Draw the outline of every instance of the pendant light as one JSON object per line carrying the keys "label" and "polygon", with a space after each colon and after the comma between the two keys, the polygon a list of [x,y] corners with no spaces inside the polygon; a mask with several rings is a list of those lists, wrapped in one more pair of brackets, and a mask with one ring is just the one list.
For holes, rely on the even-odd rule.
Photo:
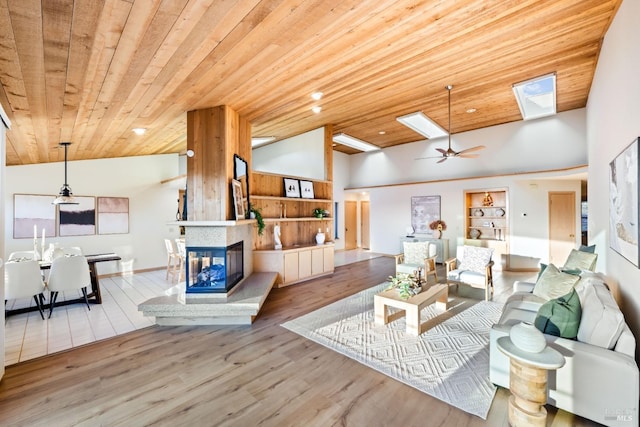
{"label": "pendant light", "polygon": [[73,196],[71,189],[67,183],[67,148],[72,143],[68,142],[61,142],[59,145],[64,147],[64,166],[65,174],[64,183],[60,190],[59,194],[54,200],[51,204],[58,205],[62,205],[79,204]]}

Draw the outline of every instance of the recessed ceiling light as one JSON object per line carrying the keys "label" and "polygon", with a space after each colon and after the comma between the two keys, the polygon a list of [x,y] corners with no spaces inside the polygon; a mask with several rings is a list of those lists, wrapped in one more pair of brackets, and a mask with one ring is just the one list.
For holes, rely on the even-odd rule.
{"label": "recessed ceiling light", "polygon": [[252,148],[258,147],[258,146],[266,144],[275,140],[277,138],[273,136],[267,136],[265,137],[252,137],[251,141],[252,143]]}
{"label": "recessed ceiling light", "polygon": [[475,108],[470,108],[465,111],[468,113],[473,113],[477,111],[477,109]]}
{"label": "recessed ceiling light", "polygon": [[383,135],[386,134],[386,131],[379,131],[378,133],[379,135]]}
{"label": "recessed ceiling light", "polygon": [[526,120],[538,118],[556,114],[556,74],[552,73],[519,83],[513,85],[513,91],[519,106],[523,119]]}
{"label": "recessed ceiling light", "polygon": [[421,111],[395,118],[401,123],[429,139],[441,137],[448,135],[448,133],[423,113]]}
{"label": "recessed ceiling light", "polygon": [[314,106],[313,108],[312,106],[312,111],[317,114],[321,112],[322,108],[321,106]]}
{"label": "recessed ceiling light", "polygon": [[317,91],[312,93],[311,96],[314,100],[320,100],[322,98],[323,94],[323,92]]}
{"label": "recessed ceiling light", "polygon": [[380,148],[367,142],[358,139],[343,133],[333,135],[333,140],[339,143],[364,152],[379,150]]}
{"label": "recessed ceiling light", "polygon": [[133,128],[132,131],[138,135],[144,135],[146,131],[146,129],[144,128]]}

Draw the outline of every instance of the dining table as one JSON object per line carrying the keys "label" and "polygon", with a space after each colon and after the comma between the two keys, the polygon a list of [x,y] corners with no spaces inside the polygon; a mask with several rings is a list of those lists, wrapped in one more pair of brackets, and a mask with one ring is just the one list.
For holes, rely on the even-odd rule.
{"label": "dining table", "polygon": [[[101,262],[116,261],[121,260],[121,257],[115,253],[104,253],[100,254],[95,254],[85,255],[89,266],[91,283],[91,290],[87,294],[88,303],[98,304],[102,304],[102,299],[97,271],[96,264]],[[33,306],[10,310],[6,310],[6,315],[23,313],[38,310],[37,306],[33,305]],[[85,303],[84,297],[56,301],[56,306],[68,305],[78,303]],[[41,270],[47,270],[51,268],[51,262],[45,261],[40,261],[40,266]],[[43,308],[49,308],[48,302]]]}

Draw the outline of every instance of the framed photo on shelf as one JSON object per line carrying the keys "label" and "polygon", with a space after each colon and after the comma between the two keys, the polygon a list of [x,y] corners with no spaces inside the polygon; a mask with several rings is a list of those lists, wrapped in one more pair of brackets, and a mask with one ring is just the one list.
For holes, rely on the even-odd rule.
{"label": "framed photo on shelf", "polygon": [[314,199],[314,192],[313,183],[312,181],[300,180],[299,183],[300,183],[300,187],[301,197],[307,199]]}
{"label": "framed photo on shelf", "polygon": [[640,255],[638,247],[639,237],[638,187],[639,173],[638,167],[639,147],[640,138],[637,138],[610,162],[609,175],[610,179],[609,212],[610,223],[609,230],[609,241],[610,247],[636,266],[640,266]]}
{"label": "framed photo on shelf", "polygon": [[242,183],[238,180],[232,178],[232,191],[234,203],[235,217],[236,220],[240,220],[245,218],[245,211],[244,207],[243,196]]}
{"label": "framed photo on shelf", "polygon": [[296,179],[288,178],[284,178],[284,182],[285,196],[293,198],[301,198],[300,187],[300,181]]}

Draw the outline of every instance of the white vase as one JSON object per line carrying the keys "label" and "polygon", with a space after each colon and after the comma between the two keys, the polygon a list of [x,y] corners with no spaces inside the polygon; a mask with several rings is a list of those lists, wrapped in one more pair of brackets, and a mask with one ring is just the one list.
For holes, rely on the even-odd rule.
{"label": "white vase", "polygon": [[509,335],[511,340],[515,346],[524,351],[532,353],[540,353],[546,346],[546,341],[542,332],[535,327],[532,323],[526,322],[521,322],[512,327]]}
{"label": "white vase", "polygon": [[316,235],[316,241],[318,245],[320,245],[324,244],[325,240],[325,234],[321,232],[321,229],[318,229],[318,233]]}

